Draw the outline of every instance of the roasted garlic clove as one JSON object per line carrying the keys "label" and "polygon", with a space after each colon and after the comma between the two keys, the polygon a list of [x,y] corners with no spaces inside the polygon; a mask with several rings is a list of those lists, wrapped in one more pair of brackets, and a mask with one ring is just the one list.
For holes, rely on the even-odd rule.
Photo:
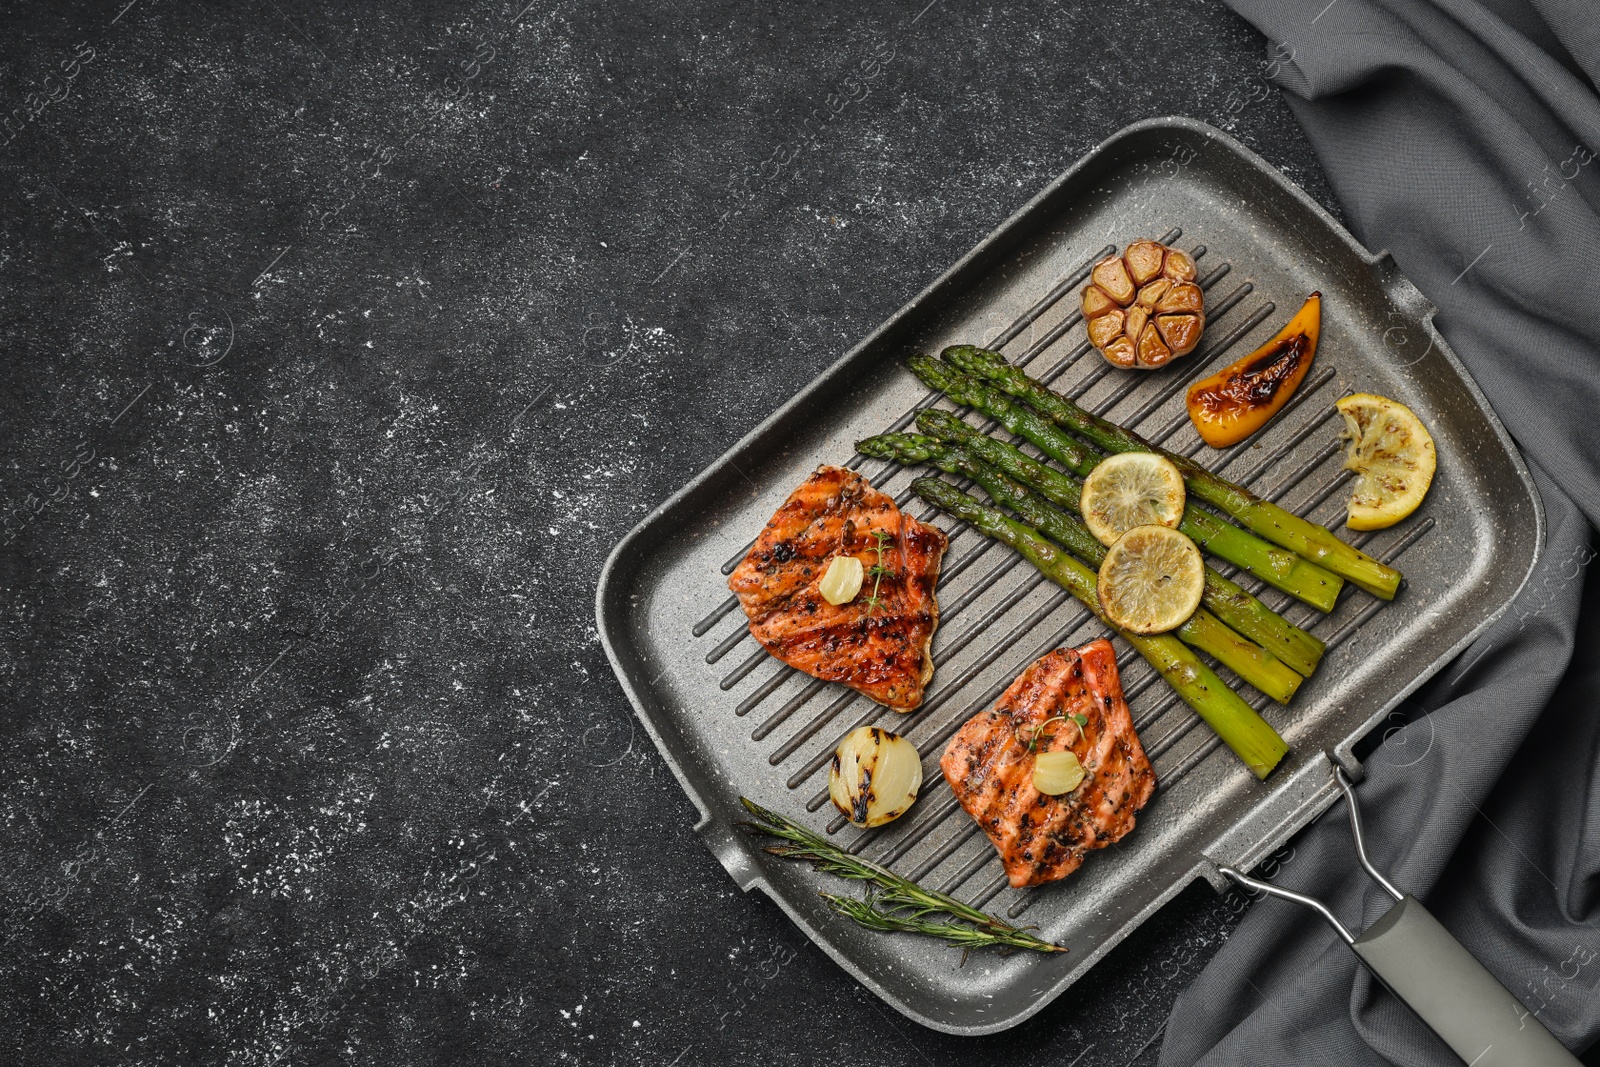
{"label": "roasted garlic clove", "polygon": [[1130,337],[1141,337],[1149,320],[1150,314],[1149,309],[1136,305],[1129,308],[1125,314],[1124,332]]}
{"label": "roasted garlic clove", "polygon": [[1091,342],[1115,367],[1153,369],[1189,353],[1198,345],[1205,323],[1203,292],[1196,283],[1196,264],[1188,254],[1145,238],[1130,242],[1122,253],[1096,263],[1082,295],[1081,307]]}
{"label": "roasted garlic clove", "polygon": [[1163,340],[1176,355],[1190,352],[1198,344],[1201,328],[1197,317],[1193,315],[1162,315],[1155,318],[1156,326]]}
{"label": "roasted garlic clove", "polygon": [[832,559],[819,583],[819,593],[829,604],[837,606],[850,602],[857,596],[863,584],[865,572],[862,562],[858,558],[850,556],[837,556]]}
{"label": "roasted garlic clove", "polygon": [[1203,311],[1203,293],[1197,285],[1192,283],[1176,283],[1158,299],[1154,306],[1155,311],[1161,314],[1183,312],[1198,314]]}
{"label": "roasted garlic clove", "polygon": [[1121,257],[1113,257],[1102,261],[1093,268],[1092,275],[1093,284],[1099,288],[1118,305],[1125,306],[1134,299],[1136,288],[1126,264]]}
{"label": "roasted garlic clove", "polygon": [[1128,244],[1124,251],[1123,259],[1135,285],[1142,286],[1162,273],[1166,250],[1164,246],[1149,240],[1137,240]]}
{"label": "roasted garlic clove", "polygon": [[1142,307],[1155,308],[1161,300],[1170,290],[1174,283],[1168,278],[1159,278],[1140,289],[1137,299],[1137,304]]}
{"label": "roasted garlic clove", "polygon": [[1042,752],[1037,756],[1031,780],[1035,789],[1044,794],[1055,796],[1072,792],[1080,785],[1086,776],[1086,772],[1076,754],[1068,749]]}
{"label": "roasted garlic clove", "polygon": [[846,736],[836,749],[830,768],[829,795],[833,803],[855,825],[866,828],[887,824],[908,810],[917,797],[923,778],[920,754],[912,743],[901,736],[877,727],[860,727]]}
{"label": "roasted garlic clove", "polygon": [[1174,353],[1161,338],[1159,329],[1153,324],[1148,324],[1142,329],[1137,346],[1138,365],[1147,368],[1156,368],[1164,365],[1173,358]]}
{"label": "roasted garlic clove", "polygon": [[1123,334],[1126,315],[1121,309],[1108,312],[1090,322],[1088,330],[1092,343],[1102,348],[1112,343],[1115,339]]}

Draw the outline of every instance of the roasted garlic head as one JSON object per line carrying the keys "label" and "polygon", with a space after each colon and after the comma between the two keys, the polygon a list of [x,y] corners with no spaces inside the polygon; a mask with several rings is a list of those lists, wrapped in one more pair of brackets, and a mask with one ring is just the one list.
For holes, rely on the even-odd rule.
{"label": "roasted garlic head", "polygon": [[1187,253],[1144,238],[1129,243],[1121,254],[1106,258],[1092,268],[1090,283],[1083,290],[1081,307],[1091,342],[1112,365],[1123,368],[1153,370],[1195,350],[1205,325],[1203,292],[1196,282],[1196,264]]}

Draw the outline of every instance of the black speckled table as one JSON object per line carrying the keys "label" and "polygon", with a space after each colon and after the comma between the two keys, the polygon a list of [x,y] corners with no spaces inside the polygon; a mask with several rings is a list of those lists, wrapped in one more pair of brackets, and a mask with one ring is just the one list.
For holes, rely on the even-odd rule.
{"label": "black speckled table", "polygon": [[1262,41],[1215,2],[1100,5],[934,3],[774,5],[691,0],[630,4],[454,4],[69,0],[0,11],[0,577],[0,850],[0,1063],[941,1064],[1148,1065],[1170,1002],[1226,936],[1232,918],[1196,887],[1057,1004],[1017,1031],[974,1042],[927,1032],[888,1011],[803,940],[770,902],[741,894],[691,834],[692,809],[632,718],[598,643],[591,608],[600,562],[624,532],[1102,137],[1135,119],[1180,112],[1229,129],[1327,204],[1330,196],[1287,109],[1262,79]]}

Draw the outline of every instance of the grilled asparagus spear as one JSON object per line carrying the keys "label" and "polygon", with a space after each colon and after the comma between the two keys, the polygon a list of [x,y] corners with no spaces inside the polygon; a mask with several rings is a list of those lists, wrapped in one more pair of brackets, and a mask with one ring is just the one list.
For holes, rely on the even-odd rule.
{"label": "grilled asparagus spear", "polygon": [[[1081,486],[1076,480],[1031,458],[1013,446],[984,435],[949,412],[929,408],[918,415],[917,425],[925,434],[947,443],[961,445],[966,451],[1072,513],[1078,513]],[[1288,622],[1238,585],[1207,568],[1207,598],[1214,596],[1223,606],[1208,600],[1207,605],[1235,630],[1266,647],[1302,675],[1310,677],[1326,648],[1316,636]],[[1189,509],[1178,529],[1216,556],[1235,561],[1265,547],[1259,540],[1200,509]]]}
{"label": "grilled asparagus spear", "polygon": [[[1194,507],[1187,507],[1180,530],[1202,547],[1323,612],[1331,611],[1343,585],[1343,578]],[[1046,454],[1081,476],[1086,475],[1098,464],[1101,454],[1076,441],[1038,411],[1012,401],[1004,392],[948,363],[920,354],[909,359],[910,368],[923,381],[963,405],[974,407],[997,419],[1007,430],[1032,442]],[[1056,500],[1076,509],[1076,496],[1070,501]],[[1041,484],[1034,486],[1049,495],[1050,490]]]}
{"label": "grilled asparagus spear", "polygon": [[[1207,568],[1203,608],[1175,633],[1188,645],[1213,655],[1252,686],[1285,704],[1316,665],[1314,659],[1300,667],[1277,652],[1280,647],[1292,654],[1301,650],[1293,635],[1309,637],[1226,578]],[[886,434],[859,441],[856,447],[862,454],[909,464],[923,462],[972,479],[998,503],[1010,508],[1025,522],[1069,550],[1094,569],[1100,566],[1107,550],[1078,518],[1058,509],[1005,474],[965,450],[919,434]]]}
{"label": "grilled asparagus spear", "polygon": [[1191,651],[1171,635],[1142,636],[1117,629],[1101,613],[1096,588],[1096,576],[1084,564],[1028,526],[1014,520],[943,481],[930,477],[916,480],[911,487],[917,495],[1018,551],[1045,575],[1072,594],[1133,646],[1259,778],[1265,778],[1289,750],[1276,731]]}
{"label": "grilled asparagus spear", "polygon": [[1089,412],[1008,363],[1001,354],[974,346],[952,346],[943,353],[947,360],[971,374],[988,379],[1007,392],[1022,399],[1055,422],[1087,438],[1100,447],[1112,452],[1151,451],[1167,456],[1183,474],[1188,489],[1200,499],[1223,510],[1254,532],[1345,578],[1378,597],[1390,601],[1396,594],[1402,574],[1338,539],[1329,529],[1301,518],[1210,471],[1192,459],[1153,446],[1135,433]]}

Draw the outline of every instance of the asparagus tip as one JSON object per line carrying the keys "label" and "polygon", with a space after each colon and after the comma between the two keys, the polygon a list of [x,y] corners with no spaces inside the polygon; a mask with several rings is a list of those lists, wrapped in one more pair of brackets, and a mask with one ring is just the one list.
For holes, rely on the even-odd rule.
{"label": "asparagus tip", "polygon": [[876,458],[890,458],[890,453],[884,446],[882,439],[883,435],[877,435],[856,441],[854,446],[856,451],[864,455]]}

